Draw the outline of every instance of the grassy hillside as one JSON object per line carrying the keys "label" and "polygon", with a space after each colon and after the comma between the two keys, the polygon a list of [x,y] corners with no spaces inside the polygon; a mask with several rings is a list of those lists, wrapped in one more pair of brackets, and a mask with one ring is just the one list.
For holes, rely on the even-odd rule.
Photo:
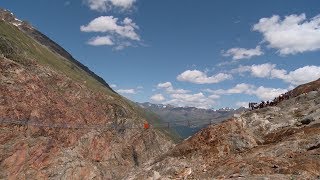
{"label": "grassy hillside", "polygon": [[[129,111],[133,111],[137,112],[137,114],[153,124],[158,124],[163,121],[152,112],[147,112],[135,104],[119,95],[101,83],[85,71],[74,62],[63,57],[56,53],[55,53],[29,36],[23,32],[17,27],[7,22],[0,20],[0,55],[2,55],[17,62],[26,66],[33,63],[34,61],[46,67],[49,67],[58,72],[67,76],[73,80],[88,87],[92,91],[106,94],[112,98],[107,100],[109,102],[104,102],[107,101],[102,98],[100,104],[106,103],[110,103],[110,101],[115,104],[126,107],[130,109]],[[172,130],[168,129],[159,129],[160,131],[169,136],[176,141],[180,138]]]}
{"label": "grassy hillside", "polygon": [[64,74],[76,81],[84,84],[89,87],[93,90],[102,90],[110,94],[114,94],[112,91],[106,88],[92,77],[72,62],[64,58],[59,55],[52,52],[48,49],[20,31],[17,27],[10,24],[4,21],[0,21],[0,51],[3,55],[20,63],[31,63],[27,61],[33,60],[37,60],[41,65],[47,65],[55,70],[59,71]]}

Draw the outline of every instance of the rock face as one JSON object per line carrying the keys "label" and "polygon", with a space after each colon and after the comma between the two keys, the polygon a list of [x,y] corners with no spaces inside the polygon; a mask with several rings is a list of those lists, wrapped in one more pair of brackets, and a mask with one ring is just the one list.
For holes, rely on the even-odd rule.
{"label": "rock face", "polygon": [[0,14],[0,179],[121,179],[129,172],[150,161],[155,157],[169,150],[173,145],[171,139],[161,131],[152,129],[143,130],[143,123],[147,121],[141,108],[112,91],[110,88],[77,63],[65,57],[27,33],[11,20],[13,16],[10,12],[2,10]]}
{"label": "rock face", "polygon": [[163,179],[230,179],[235,179],[239,178],[248,179],[259,179],[263,178],[272,179],[320,179],[320,91],[314,91],[320,88],[319,79],[317,81],[300,86],[292,92],[295,92],[289,100],[285,100],[275,107],[268,107],[256,110],[244,112],[239,117],[230,119],[218,125],[209,127],[202,130],[192,137],[179,144],[174,148],[158,158],[150,165],[143,167],[137,172],[132,172],[127,178],[140,179],[144,177],[153,177],[154,174]]}

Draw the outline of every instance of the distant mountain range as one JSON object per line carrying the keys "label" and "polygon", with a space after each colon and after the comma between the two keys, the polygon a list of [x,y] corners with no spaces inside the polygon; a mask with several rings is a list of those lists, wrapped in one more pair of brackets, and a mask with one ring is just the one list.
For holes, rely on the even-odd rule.
{"label": "distant mountain range", "polygon": [[201,129],[198,133],[180,143],[170,150],[152,165],[148,166],[144,166],[142,171],[135,171],[134,178],[141,179],[156,171],[160,175],[159,179],[271,179],[319,179],[320,175],[320,101],[320,79],[309,83],[301,85],[289,92],[289,99],[282,100],[276,105],[253,110],[249,110],[234,118],[216,125]]}
{"label": "distant mountain range", "polygon": [[172,126],[182,138],[186,138],[194,134],[202,128],[210,124],[218,123],[229,118],[233,117],[233,115],[241,112],[245,110],[243,107],[238,109],[226,108],[222,108],[217,110],[211,109],[201,109],[194,107],[177,107],[170,105],[154,104],[147,102],[143,103],[138,103],[141,107],[146,109],[156,114],[165,122],[171,122]]}

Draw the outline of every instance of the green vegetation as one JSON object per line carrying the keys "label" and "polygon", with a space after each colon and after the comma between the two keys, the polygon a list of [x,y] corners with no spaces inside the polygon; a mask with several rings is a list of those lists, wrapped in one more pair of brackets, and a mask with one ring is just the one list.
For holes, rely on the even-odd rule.
{"label": "green vegetation", "polygon": [[[155,125],[159,124],[163,121],[152,112],[148,112],[139,107],[134,103],[113,92],[73,62],[55,53],[49,49],[45,46],[41,44],[21,31],[15,26],[9,23],[0,20],[0,54],[20,64],[27,66],[32,60],[36,61],[42,65],[51,67],[54,70],[63,74],[67,76],[78,83],[83,84],[93,91],[99,92],[103,92],[113,97],[115,99],[108,99],[101,98],[101,103],[105,103],[118,105],[124,107],[130,107],[129,111],[135,111],[139,117],[135,117],[132,119],[139,119],[142,117],[151,123]],[[176,133],[171,129],[160,129],[159,131],[165,134],[176,142],[180,139]],[[59,91],[63,92],[63,89],[56,89]]]}
{"label": "green vegetation", "polygon": [[70,61],[51,51],[46,47],[40,44],[36,41],[22,32],[15,26],[3,21],[0,21],[0,51],[4,56],[23,64],[28,59],[32,59],[36,60],[43,65],[47,65],[55,70],[59,71],[74,80],[82,84],[84,84],[88,87],[93,90],[106,91],[107,93],[114,94],[114,93],[88,74],[88,73],[78,67],[77,65]]}

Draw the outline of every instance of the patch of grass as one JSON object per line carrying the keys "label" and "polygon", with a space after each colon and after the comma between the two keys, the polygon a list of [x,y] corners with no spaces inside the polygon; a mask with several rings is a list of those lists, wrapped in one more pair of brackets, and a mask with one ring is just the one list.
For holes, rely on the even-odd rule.
{"label": "patch of grass", "polygon": [[1,53],[7,57],[19,63],[23,64],[26,59],[33,59],[43,65],[46,65],[61,73],[66,75],[72,79],[82,84],[84,84],[92,90],[96,90],[103,91],[109,94],[115,94],[75,64],[59,55],[51,51],[46,47],[40,44],[36,41],[22,32],[16,27],[4,21],[0,21],[0,45]]}

